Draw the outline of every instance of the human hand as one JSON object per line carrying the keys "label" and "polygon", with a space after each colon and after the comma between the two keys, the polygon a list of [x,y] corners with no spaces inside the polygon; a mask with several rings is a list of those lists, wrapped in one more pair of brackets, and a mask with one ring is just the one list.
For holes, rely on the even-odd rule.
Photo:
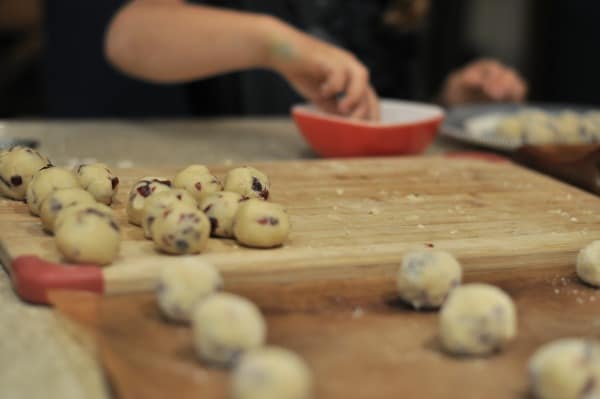
{"label": "human hand", "polygon": [[294,29],[282,23],[278,23],[277,28],[271,32],[277,32],[270,41],[268,48],[267,65],[285,77],[295,90],[309,101],[328,112],[359,119],[372,120],[379,120],[379,103],[378,98],[369,81],[369,71],[351,53],[326,43]]}
{"label": "human hand", "polygon": [[488,59],[482,59],[471,63],[462,68],[451,73],[446,79],[439,98],[443,104],[451,106],[468,103],[483,102],[520,102],[525,99],[527,92],[527,84],[518,73],[506,66],[494,60]]}

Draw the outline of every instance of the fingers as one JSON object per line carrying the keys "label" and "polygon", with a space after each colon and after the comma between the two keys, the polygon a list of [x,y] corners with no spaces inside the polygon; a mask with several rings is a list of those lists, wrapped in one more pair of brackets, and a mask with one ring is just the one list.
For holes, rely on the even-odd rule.
{"label": "fingers", "polygon": [[527,86],[523,79],[513,70],[496,61],[485,59],[470,64],[463,69],[457,72],[451,77],[455,86],[465,99],[491,101],[524,101],[527,91]]}
{"label": "fingers", "polygon": [[320,88],[320,93],[323,98],[331,98],[345,91],[348,77],[348,75],[345,68],[338,68],[333,70],[328,73],[326,79],[323,83]]}
{"label": "fingers", "polygon": [[346,114],[352,113],[355,108],[357,108],[366,95],[369,85],[369,74],[367,69],[362,65],[357,62],[348,67],[348,80],[345,94],[338,104],[338,108],[341,113]]}
{"label": "fingers", "polygon": [[368,119],[376,122],[381,120],[379,100],[378,97],[372,87],[370,87],[368,93],[369,110],[370,110]]}

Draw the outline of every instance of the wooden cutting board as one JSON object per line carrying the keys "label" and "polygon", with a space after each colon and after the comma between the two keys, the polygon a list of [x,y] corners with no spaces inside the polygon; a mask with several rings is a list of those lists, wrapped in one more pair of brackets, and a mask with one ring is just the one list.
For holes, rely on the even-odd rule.
{"label": "wooden cutting board", "polygon": [[[402,255],[409,248],[425,246],[451,251],[458,257],[467,272],[494,271],[508,273],[525,268],[554,268],[572,264],[577,251],[592,240],[600,238],[600,202],[597,197],[510,163],[460,158],[431,157],[427,158],[387,158],[352,160],[324,160],[255,164],[272,179],[272,201],[284,204],[288,209],[293,227],[288,242],[281,248],[266,250],[243,248],[231,240],[211,239],[207,250],[199,257],[218,265],[230,284],[253,283],[274,283],[372,278],[390,279],[397,269]],[[141,229],[127,223],[124,204],[129,189],[134,180],[142,176],[173,176],[176,168],[158,168],[150,170],[127,169],[116,171],[123,183],[114,207],[122,228],[124,239],[120,257],[114,264],[105,268],[63,268],[61,275],[89,270],[93,284],[88,281],[81,287],[108,294],[148,290],[153,286],[158,270],[179,258],[155,252],[151,242],[144,239]],[[29,214],[25,204],[0,199],[0,235],[10,256],[36,255],[45,260],[61,262],[52,237],[43,232],[39,220]],[[51,269],[39,267],[20,279],[16,270],[18,290],[28,300],[45,302],[45,283],[56,284],[57,278],[41,279],[42,272]],[[36,296],[28,297],[21,292],[32,275],[36,280]],[[212,169],[216,174],[223,177],[228,168],[221,166]]]}

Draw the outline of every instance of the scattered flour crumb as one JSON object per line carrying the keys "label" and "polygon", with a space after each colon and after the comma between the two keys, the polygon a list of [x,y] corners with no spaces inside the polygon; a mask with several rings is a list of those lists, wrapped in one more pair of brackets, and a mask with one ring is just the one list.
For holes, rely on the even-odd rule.
{"label": "scattered flour crumb", "polygon": [[596,300],[595,296],[592,296],[588,299],[593,302]]}
{"label": "scattered flour crumb", "polygon": [[426,227],[422,224],[418,224],[416,227],[420,229],[424,229]]}
{"label": "scattered flour crumb", "polygon": [[124,169],[132,168],[134,164],[133,163],[131,160],[121,160],[116,163],[117,168]]}
{"label": "scattered flour crumb", "polygon": [[338,188],[335,190],[337,195],[341,195],[340,196],[344,194],[344,189],[340,188]]}
{"label": "scattered flour crumb", "polygon": [[412,202],[419,202],[423,201],[423,199],[420,195],[415,193],[412,193],[405,196],[406,199]]}
{"label": "scattered flour crumb", "polygon": [[377,208],[371,208],[368,213],[371,215],[377,215],[381,213],[381,211]]}
{"label": "scattered flour crumb", "polygon": [[571,216],[570,221],[575,222],[579,221],[578,220],[576,217],[572,217]]}
{"label": "scattered flour crumb", "polygon": [[417,215],[410,215],[405,217],[405,220],[410,221],[414,221],[419,219],[420,217]]}
{"label": "scattered flour crumb", "polygon": [[355,308],[352,313],[352,318],[355,319],[361,318],[364,314],[365,313],[363,309],[359,306]]}
{"label": "scattered flour crumb", "polygon": [[584,302],[584,301],[581,297],[577,297],[576,300],[578,304],[583,304]]}
{"label": "scattered flour crumb", "polygon": [[458,233],[460,231],[456,230],[453,230],[449,232],[451,233],[449,234],[453,235]]}
{"label": "scattered flour crumb", "polygon": [[560,292],[560,290],[558,289],[554,289],[554,293],[557,294],[561,293]]}

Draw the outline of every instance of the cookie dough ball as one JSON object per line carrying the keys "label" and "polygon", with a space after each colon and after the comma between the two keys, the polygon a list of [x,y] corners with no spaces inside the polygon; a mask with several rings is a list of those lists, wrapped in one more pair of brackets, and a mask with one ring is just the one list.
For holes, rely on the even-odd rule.
{"label": "cookie dough ball", "polygon": [[191,259],[182,259],[181,263],[172,266],[163,268],[160,275],[156,290],[158,304],[163,314],[169,319],[175,321],[186,322],[191,319],[191,313],[195,305],[199,303],[210,295],[223,289],[223,281],[219,272],[211,265],[199,260]]}
{"label": "cookie dough ball", "polygon": [[197,353],[202,360],[216,365],[227,366],[237,359],[245,351],[263,346],[266,335],[266,326],[263,318],[258,308],[253,303],[242,297],[227,293],[218,293],[211,296],[199,304],[192,313],[192,327],[194,343]]}
{"label": "cookie dough ball", "polygon": [[200,203],[200,208],[208,217],[211,224],[211,234],[216,237],[233,238],[233,221],[241,202],[247,199],[238,193],[223,191],[225,192],[214,193],[204,198]]}
{"label": "cookie dough ball", "polygon": [[17,200],[23,200],[26,196],[26,190],[34,175],[41,169],[50,165],[50,161],[38,152],[30,148],[19,146],[15,146],[4,152],[0,158],[0,192],[7,197]]}
{"label": "cookie dough ball", "polygon": [[44,230],[48,232],[52,233],[54,229],[54,222],[59,212],[66,208],[79,204],[91,204],[95,203],[94,197],[88,192],[81,188],[69,188],[57,190],[49,194],[43,202],[40,208],[40,216]]}
{"label": "cookie dough ball", "polygon": [[600,397],[600,356],[600,346],[597,342],[583,339],[560,339],[543,346],[535,352],[529,363],[529,373],[532,391],[537,399],[569,399],[596,398]]}
{"label": "cookie dough ball", "polygon": [[142,221],[142,227],[144,231],[144,236],[149,239],[153,238],[152,230],[155,221],[167,209],[178,203],[182,203],[193,207],[197,207],[197,203],[193,197],[185,190],[181,189],[171,189],[173,190],[163,191],[149,197],[145,202]]}
{"label": "cookie dough ball", "polygon": [[267,200],[269,196],[270,183],[268,177],[260,171],[252,167],[246,166],[244,167],[236,168],[229,171],[226,177],[225,182],[224,190],[239,193],[244,196],[250,198],[259,198]]}
{"label": "cookie dough ball", "polygon": [[484,284],[469,284],[454,288],[440,311],[440,335],[443,346],[450,353],[460,355],[485,355],[501,348],[516,335],[516,316],[515,307],[510,297],[501,290],[493,286]]}
{"label": "cookie dough ball", "polygon": [[446,299],[450,291],[461,283],[462,277],[462,268],[456,259],[449,253],[442,251],[417,250],[409,252],[403,257],[402,264],[397,273],[397,287],[401,298],[417,309],[422,308],[439,308]]}
{"label": "cookie dough ball", "polygon": [[121,239],[119,226],[112,217],[90,206],[87,206],[76,210],[66,210],[65,215],[60,224],[56,226],[55,235],[55,241],[60,252],[69,262],[102,265],[110,264],[118,256]]}
{"label": "cookie dough ball", "polygon": [[233,399],[307,399],[312,397],[312,377],[310,371],[302,359],[294,353],[285,349],[271,346],[257,349],[248,352],[242,356],[233,373],[232,384]]}
{"label": "cookie dough ball", "polygon": [[152,229],[153,240],[155,244],[156,248],[170,254],[192,254],[202,252],[207,245],[210,234],[210,223],[206,215],[195,207],[181,203],[176,203],[165,211],[154,221]]}
{"label": "cookie dough ball", "polygon": [[83,188],[92,194],[96,201],[109,205],[111,204],[118,190],[119,178],[113,175],[108,166],[102,163],[79,165],[76,173],[80,183]]}
{"label": "cookie dough ball", "polygon": [[534,121],[528,121],[525,125],[524,130],[525,142],[532,144],[552,144],[556,142],[557,136],[552,126],[546,123]]}
{"label": "cookie dough ball", "polygon": [[522,138],[522,124],[521,120],[517,117],[506,117],[500,121],[496,130],[499,135],[507,139],[511,140],[520,141]]}
{"label": "cookie dough ball", "polygon": [[35,174],[27,188],[26,193],[26,199],[30,210],[33,215],[39,215],[41,205],[44,199],[52,192],[59,189],[70,188],[81,188],[78,180],[76,176],[72,171],[58,167],[49,166],[42,169]]}
{"label": "cookie dough ball", "polygon": [[65,207],[59,211],[55,218],[54,224],[53,228],[54,232],[61,226],[63,222],[69,214],[73,212],[77,212],[81,210],[86,210],[93,209],[98,212],[105,214],[106,216],[114,219],[114,214],[113,210],[109,207],[103,204],[96,202],[91,203],[81,203],[66,207]]}
{"label": "cookie dough ball", "polygon": [[234,219],[233,228],[233,232],[236,239],[241,244],[252,247],[263,248],[269,248],[282,245],[288,236],[290,229],[289,218],[283,206],[256,199],[250,199],[241,203]]}
{"label": "cookie dough ball", "polygon": [[576,272],[580,279],[589,284],[600,287],[600,240],[594,241],[581,250],[577,256],[576,265]]}
{"label": "cookie dough ball", "polygon": [[127,208],[127,214],[129,222],[135,225],[141,226],[144,212],[145,203],[147,198],[157,193],[170,190],[172,184],[169,179],[161,177],[144,177],[135,182],[129,193]]}
{"label": "cookie dough ball", "polygon": [[202,165],[191,165],[177,173],[174,179],[174,187],[184,189],[190,193],[195,198],[197,202],[201,201],[203,197],[212,193],[222,191],[223,189],[223,185],[217,177],[211,174],[206,166]]}

